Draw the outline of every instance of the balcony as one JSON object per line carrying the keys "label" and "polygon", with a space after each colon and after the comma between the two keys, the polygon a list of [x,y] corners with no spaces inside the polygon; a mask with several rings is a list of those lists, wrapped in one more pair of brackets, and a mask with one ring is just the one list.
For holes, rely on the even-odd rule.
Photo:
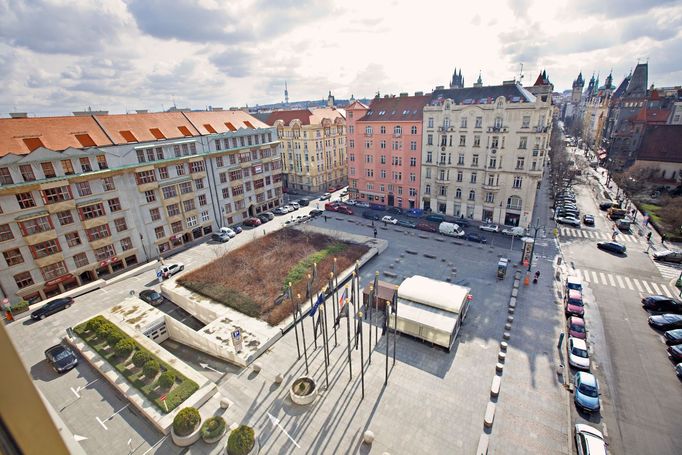
{"label": "balcony", "polygon": [[482,183],[482,187],[484,190],[493,191],[497,191],[501,189],[501,186],[497,184]]}
{"label": "balcony", "polygon": [[495,126],[491,127],[488,127],[487,132],[490,133],[507,133],[508,131],[508,127],[504,126]]}
{"label": "balcony", "polygon": [[450,182],[447,178],[443,178],[437,177],[436,176],[435,181],[438,184],[448,185]]}
{"label": "balcony", "polygon": [[41,268],[59,262],[64,261],[64,257],[63,252],[56,252],[47,256],[35,259],[34,260],[35,265]]}
{"label": "balcony", "polygon": [[76,203],[74,199],[71,199],[50,204],[46,204],[45,207],[49,213],[53,214],[59,212],[75,209],[76,207]]}

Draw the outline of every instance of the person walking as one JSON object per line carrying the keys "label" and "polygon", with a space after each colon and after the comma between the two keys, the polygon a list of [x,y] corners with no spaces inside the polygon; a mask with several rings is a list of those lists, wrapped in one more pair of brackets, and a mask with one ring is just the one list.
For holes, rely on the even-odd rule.
{"label": "person walking", "polygon": [[652,232],[648,232],[648,235],[647,233],[646,238],[647,242],[651,242]]}
{"label": "person walking", "polygon": [[377,238],[377,230],[375,227],[373,231],[374,238]]}

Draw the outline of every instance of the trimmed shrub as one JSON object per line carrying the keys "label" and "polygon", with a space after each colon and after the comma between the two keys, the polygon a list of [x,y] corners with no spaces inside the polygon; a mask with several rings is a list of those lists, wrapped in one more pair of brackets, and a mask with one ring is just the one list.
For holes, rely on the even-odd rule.
{"label": "trimmed shrub", "polygon": [[221,435],[225,429],[226,423],[223,417],[219,416],[213,416],[208,419],[202,424],[201,433],[203,439],[213,439]]}
{"label": "trimmed shrub", "polygon": [[255,434],[253,428],[245,425],[241,425],[235,430],[231,432],[227,442],[227,451],[228,455],[245,455],[249,453],[253,447],[255,442]]}
{"label": "trimmed shrub", "polygon": [[161,388],[166,389],[170,389],[173,385],[175,381],[176,377],[174,372],[170,370],[164,372],[159,376],[158,383]]}
{"label": "trimmed shrub", "polygon": [[10,311],[14,314],[19,314],[28,311],[29,307],[29,303],[25,300],[21,300],[11,305],[10,306]]}
{"label": "trimmed shrub", "polygon": [[99,340],[106,340],[111,332],[113,331],[113,329],[110,324],[106,323],[101,324],[96,330],[96,335]]}
{"label": "trimmed shrub", "polygon": [[105,324],[105,321],[96,317],[91,319],[86,323],[86,329],[87,331],[97,333],[98,329],[103,325]]}
{"label": "trimmed shrub", "polygon": [[115,354],[120,358],[126,358],[132,353],[135,348],[135,344],[132,340],[128,339],[120,339],[114,347]]}
{"label": "trimmed shrub", "polygon": [[170,409],[177,407],[181,404],[195,392],[199,389],[199,387],[196,382],[186,379],[177,385],[169,392],[165,403],[168,407]]}
{"label": "trimmed shrub", "polygon": [[190,434],[194,431],[201,420],[199,412],[196,408],[188,407],[180,410],[176,415],[173,421],[173,429],[176,435],[181,436],[186,436]]}
{"label": "trimmed shrub", "polygon": [[152,360],[153,356],[148,352],[143,350],[139,350],[137,351],[136,351],[132,358],[132,362],[136,367],[141,368],[150,360]]}
{"label": "trimmed shrub", "polygon": [[152,359],[146,362],[143,366],[143,373],[146,379],[150,380],[156,377],[159,372],[160,368],[159,364],[156,360]]}
{"label": "trimmed shrub", "polygon": [[115,347],[124,337],[121,333],[116,330],[113,330],[108,334],[107,339],[108,346]]}

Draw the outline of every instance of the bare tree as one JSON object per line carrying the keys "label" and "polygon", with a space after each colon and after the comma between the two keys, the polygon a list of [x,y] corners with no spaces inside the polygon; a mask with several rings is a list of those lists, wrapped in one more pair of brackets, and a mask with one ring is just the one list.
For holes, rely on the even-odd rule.
{"label": "bare tree", "polygon": [[577,178],[582,172],[575,164],[573,157],[568,155],[566,147],[560,129],[557,124],[557,119],[555,122],[550,139],[550,150],[549,155],[551,162],[551,166],[550,179],[552,195],[554,197],[566,187],[571,185],[575,182]]}

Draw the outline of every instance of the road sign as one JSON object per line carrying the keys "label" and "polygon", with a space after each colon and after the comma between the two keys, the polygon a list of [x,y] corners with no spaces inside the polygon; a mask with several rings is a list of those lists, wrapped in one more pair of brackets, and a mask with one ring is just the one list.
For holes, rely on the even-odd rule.
{"label": "road sign", "polygon": [[235,329],[231,334],[233,343],[235,349],[238,353],[242,351],[242,344],[241,333],[239,329]]}
{"label": "road sign", "polygon": [[165,401],[166,400],[168,395],[166,394],[164,394],[159,397],[159,398],[161,401]]}

